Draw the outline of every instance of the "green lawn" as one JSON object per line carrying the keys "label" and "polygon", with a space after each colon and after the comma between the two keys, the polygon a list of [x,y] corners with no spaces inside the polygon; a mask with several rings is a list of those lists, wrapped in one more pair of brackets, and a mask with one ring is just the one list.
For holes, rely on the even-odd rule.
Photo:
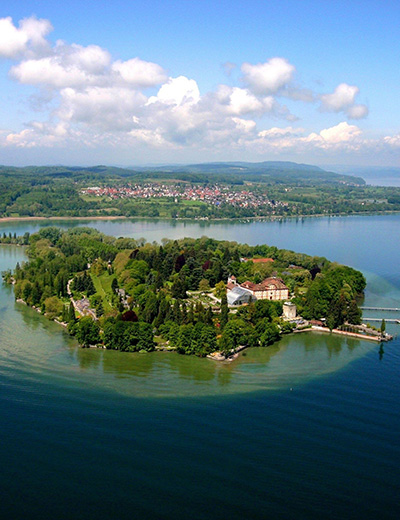
{"label": "green lawn", "polygon": [[114,277],[115,276],[111,276],[106,272],[99,276],[92,273],[91,274],[96,291],[102,298],[104,310],[105,313],[111,312],[112,308],[111,304],[112,294],[111,284]]}

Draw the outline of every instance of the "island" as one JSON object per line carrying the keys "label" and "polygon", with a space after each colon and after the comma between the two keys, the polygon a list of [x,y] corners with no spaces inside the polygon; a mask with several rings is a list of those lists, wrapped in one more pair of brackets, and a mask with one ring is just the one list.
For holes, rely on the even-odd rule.
{"label": "island", "polygon": [[246,347],[265,347],[277,341],[284,334],[309,330],[327,331],[378,340],[387,339],[385,332],[361,324],[361,311],[358,304],[366,285],[364,275],[355,269],[332,262],[323,257],[311,256],[266,245],[253,246],[203,237],[199,239],[164,240],[160,243],[146,243],[144,239],[118,238],[107,236],[92,228],[78,227],[65,231],[55,227],[47,227],[32,235],[2,237],[4,242],[26,245],[28,260],[3,274],[5,280],[13,284],[16,300],[31,306],[50,319],[58,321],[85,347],[93,346],[131,352],[147,352],[155,350],[175,350],[181,354],[213,357],[220,360],[231,359]]}

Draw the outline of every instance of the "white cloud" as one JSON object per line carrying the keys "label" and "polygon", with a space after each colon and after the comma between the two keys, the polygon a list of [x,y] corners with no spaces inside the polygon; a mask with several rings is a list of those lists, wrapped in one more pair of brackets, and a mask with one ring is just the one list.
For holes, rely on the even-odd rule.
{"label": "white cloud", "polygon": [[360,136],[362,132],[358,127],[354,125],[350,125],[346,122],[342,122],[337,125],[331,128],[325,129],[320,132],[320,136],[324,139],[325,142],[330,143],[348,142]]}
{"label": "white cloud", "polygon": [[66,137],[68,137],[69,131],[63,123],[59,123],[55,125],[41,122],[34,122],[27,128],[18,133],[11,133],[6,136],[6,145],[17,146],[15,147],[22,148],[50,147],[60,143],[65,142]]}
{"label": "white cloud", "polygon": [[141,60],[138,58],[134,58],[123,62],[119,61],[114,62],[112,66],[112,70],[121,76],[124,82],[135,87],[146,87],[155,86],[165,81],[166,75],[162,67],[154,63]]}
{"label": "white cloud", "polygon": [[61,89],[66,87],[83,88],[89,86],[114,86],[118,88],[123,85],[138,89],[158,85],[167,78],[161,66],[135,58],[124,62],[118,61],[111,63],[111,56],[107,51],[96,45],[83,46],[75,44],[69,45],[59,40],[48,56],[36,57],[24,60],[11,68],[10,73],[11,77],[24,84],[38,85],[48,89]]}
{"label": "white cloud", "polygon": [[146,98],[143,94],[134,90],[125,88],[91,86],[82,91],[71,88],[65,88],[60,91],[61,99],[61,104],[56,114],[60,120],[65,122],[83,124],[89,126],[93,125],[96,129],[100,129],[104,131],[123,130],[129,131],[138,124],[138,118],[134,115],[140,112],[140,108],[145,104]]}
{"label": "white cloud", "polygon": [[400,148],[400,133],[393,136],[386,136],[383,138],[383,142],[385,145],[389,145],[392,148],[396,148],[394,149]]}
{"label": "white cloud", "polygon": [[30,45],[34,48],[48,48],[48,43],[46,39],[47,34],[53,30],[53,28],[49,20],[43,19],[38,19],[34,17],[24,19],[20,21],[20,31],[25,34]]}
{"label": "white cloud", "polygon": [[69,66],[63,65],[58,57],[46,57],[46,58],[27,60],[22,62],[18,65],[11,68],[10,75],[21,83],[33,85],[42,85],[49,88],[60,88],[84,85],[90,82],[90,78],[84,70],[72,65]]}
{"label": "white cloud", "polygon": [[[321,154],[344,152],[360,153],[370,150],[399,150],[400,135],[388,136],[382,139],[366,139],[358,126],[342,121],[344,113],[349,119],[362,119],[368,115],[368,107],[355,102],[360,90],[357,86],[340,83],[332,93],[320,95],[294,82],[295,68],[286,58],[276,57],[259,64],[244,63],[241,67],[242,74],[241,85],[234,85],[234,76],[230,81],[232,85],[218,85],[214,90],[201,94],[196,80],[183,75],[168,77],[163,66],[136,58],[114,61],[108,51],[96,45],[83,46],[59,41],[51,45],[45,37],[51,29],[50,21],[33,18],[22,20],[17,28],[10,18],[2,18],[0,22],[0,56],[15,59],[9,75],[19,83],[37,86],[38,93],[36,107],[44,112],[43,121],[26,122],[22,130],[0,132],[0,146],[27,148],[53,147],[112,149],[131,149],[143,145],[149,149],[166,150],[191,150],[204,153],[204,158],[218,150],[222,153],[232,150],[247,151],[256,157],[271,153],[311,154],[314,150]],[[296,121],[298,117],[279,101],[282,97],[290,98],[290,107],[320,100],[320,110],[341,115],[338,123],[318,132],[305,129],[287,121]],[[148,89],[158,87],[158,93],[149,97]],[[279,127],[279,121],[286,121],[290,126]]]}
{"label": "white cloud", "polygon": [[253,132],[256,128],[256,122],[252,120],[247,120],[240,118],[234,117],[233,120],[239,130],[245,133],[249,133]]}
{"label": "white cloud", "polygon": [[11,17],[0,19],[0,55],[7,58],[13,57],[24,50],[25,50],[26,44],[28,40],[27,34],[19,29],[18,29],[13,25]]}
{"label": "white cloud", "polygon": [[304,133],[304,128],[298,128],[288,127],[282,128],[274,127],[269,129],[258,132],[259,137],[271,139],[280,139],[286,137],[298,136]]}
{"label": "white cloud", "polygon": [[369,111],[368,110],[367,106],[362,104],[356,104],[348,108],[346,112],[350,120],[351,119],[362,119],[366,117],[367,117]]}
{"label": "white cloud", "polygon": [[355,104],[355,98],[359,92],[359,88],[356,86],[352,86],[345,83],[340,83],[335,89],[333,93],[320,96],[321,102],[321,110],[331,112],[344,112],[352,119],[362,119],[368,115],[368,109],[365,105]]}
{"label": "white cloud", "polygon": [[0,57],[9,58],[14,58],[22,54],[27,52],[29,44],[33,48],[47,45],[46,41],[44,37],[52,30],[52,26],[48,20],[39,20],[33,17],[20,20],[19,28],[15,27],[11,17],[0,18]]}
{"label": "white cloud", "polygon": [[67,87],[77,87],[98,84],[103,84],[109,81],[109,67],[111,60],[109,53],[103,49],[95,45],[90,45],[86,47],[75,44],[69,45],[59,40],[49,56],[24,60],[11,68],[10,73],[11,77],[24,84],[38,85],[48,89],[61,89]]}
{"label": "white cloud", "polygon": [[290,152],[296,154],[309,154],[318,151],[328,154],[342,152],[357,152],[375,145],[375,142],[369,142],[363,138],[361,129],[354,125],[350,125],[346,122],[342,122],[337,125],[322,130],[318,133],[314,132],[306,133],[305,129],[292,127],[280,128],[275,127],[258,133],[258,139],[254,140],[253,144],[256,149],[266,151],[279,152]]}
{"label": "white cloud", "polygon": [[66,65],[73,66],[92,74],[102,74],[110,64],[111,60],[111,57],[109,53],[97,45],[90,45],[86,47],[80,46],[82,45],[73,44],[69,46],[59,42],[56,49],[60,49],[63,56],[63,60]]}
{"label": "white cloud", "polygon": [[258,98],[247,89],[235,87],[230,87],[226,85],[220,85],[215,96],[215,100],[218,106],[216,109],[221,109],[232,115],[239,115],[254,112],[262,113],[267,110],[272,110],[273,98],[270,98],[271,102],[269,107],[267,102],[264,106],[263,101]]}
{"label": "white cloud", "polygon": [[180,76],[176,78],[169,78],[168,82],[162,85],[156,96],[149,97],[148,104],[159,102],[168,105],[196,104],[200,99],[200,93],[196,81],[192,79],[189,79],[183,76]]}
{"label": "white cloud", "polygon": [[295,67],[283,58],[275,57],[264,63],[253,65],[245,62],[241,67],[244,83],[249,86],[250,89],[257,94],[261,94],[265,95],[278,92],[281,89],[291,83],[295,69]]}
{"label": "white cloud", "polygon": [[359,91],[358,87],[349,85],[345,83],[341,83],[341,84],[337,86],[332,94],[326,94],[321,96],[322,105],[323,109],[337,112],[342,110],[353,104],[355,97]]}

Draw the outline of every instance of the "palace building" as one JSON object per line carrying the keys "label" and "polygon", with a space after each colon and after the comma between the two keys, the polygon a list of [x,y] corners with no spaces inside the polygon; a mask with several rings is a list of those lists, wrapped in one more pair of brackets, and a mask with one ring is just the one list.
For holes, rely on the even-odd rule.
{"label": "palace building", "polygon": [[227,290],[227,296],[235,287],[239,287],[247,291],[257,300],[287,300],[289,297],[289,290],[281,278],[275,277],[270,277],[257,284],[246,280],[243,284],[237,284],[236,278],[233,276],[228,277]]}

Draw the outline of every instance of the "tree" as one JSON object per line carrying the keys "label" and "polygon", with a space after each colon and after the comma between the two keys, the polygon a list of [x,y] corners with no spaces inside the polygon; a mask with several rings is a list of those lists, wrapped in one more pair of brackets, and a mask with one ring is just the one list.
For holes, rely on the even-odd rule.
{"label": "tree", "polygon": [[362,312],[361,310],[358,306],[355,300],[352,300],[349,305],[347,312],[347,320],[350,324],[359,325],[361,324],[361,318]]}
{"label": "tree", "polygon": [[188,298],[187,297],[186,288],[187,290],[186,281],[179,276],[178,276],[173,283],[172,287],[171,288],[171,294],[173,298],[182,299]]}
{"label": "tree", "polygon": [[116,291],[119,287],[119,285],[116,277],[115,276],[112,280],[111,287],[113,292],[117,292]]}
{"label": "tree", "polygon": [[265,327],[263,334],[261,335],[260,342],[260,346],[264,346],[262,347],[268,346],[277,341],[280,337],[279,329],[275,323],[268,323]]}
{"label": "tree", "polygon": [[208,292],[210,289],[209,281],[207,279],[203,278],[204,279],[201,279],[199,283],[198,288],[200,292]]}
{"label": "tree", "polygon": [[221,330],[223,330],[225,326],[228,322],[229,316],[229,312],[226,293],[223,293],[222,297],[221,298],[220,317],[220,321],[219,319]]}
{"label": "tree", "polygon": [[384,334],[386,330],[386,324],[385,319],[382,319],[381,325],[380,329],[382,334]]}
{"label": "tree", "polygon": [[69,322],[67,323],[74,323],[76,322],[76,318],[74,306],[72,302],[72,300],[69,305],[67,321]]}
{"label": "tree", "polygon": [[78,321],[76,331],[76,337],[80,344],[84,347],[97,344],[100,340],[99,331],[99,327],[98,323],[89,317],[83,317]]}
{"label": "tree", "polygon": [[206,311],[205,313],[204,320],[204,324],[212,326],[213,324],[213,314],[211,306],[209,306]]}
{"label": "tree", "polygon": [[47,316],[51,319],[53,319],[59,316],[62,312],[63,306],[64,306],[62,302],[55,296],[53,296],[46,299],[44,303],[45,305],[45,309]]}
{"label": "tree", "polygon": [[90,297],[90,303],[91,307],[95,309],[96,313],[97,316],[101,316],[104,314],[104,310],[102,298],[99,294],[95,294]]}
{"label": "tree", "polygon": [[172,313],[172,319],[173,319],[175,323],[180,324],[178,325],[182,324],[182,318],[181,305],[181,301],[177,299],[176,299],[173,306]]}
{"label": "tree", "polygon": [[226,286],[224,282],[222,280],[215,285],[215,293],[216,297],[221,299],[225,293],[226,296]]}
{"label": "tree", "polygon": [[152,323],[157,316],[158,312],[158,301],[156,295],[151,291],[146,291],[141,298],[141,316],[143,320],[148,323]]}

